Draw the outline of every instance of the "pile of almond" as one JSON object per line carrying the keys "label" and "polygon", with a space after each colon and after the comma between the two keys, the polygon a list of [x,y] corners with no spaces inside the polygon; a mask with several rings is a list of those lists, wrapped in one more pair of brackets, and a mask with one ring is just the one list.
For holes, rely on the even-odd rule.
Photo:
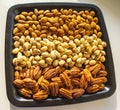
{"label": "pile of almond", "polygon": [[12,53],[14,56],[12,63],[13,63],[15,72],[14,73],[14,82],[13,82],[19,93],[25,97],[32,98],[38,100],[46,99],[50,96],[55,97],[63,97],[69,99],[77,98],[81,96],[85,93],[94,93],[103,90],[107,81],[107,72],[103,63],[106,59],[105,58],[106,52],[103,50],[106,46],[106,42],[101,39],[102,34],[101,29],[99,25],[99,21],[94,11],[92,10],[90,11],[86,10],[78,11],[71,9],[63,9],[41,10],[35,9],[29,12],[24,11],[19,14],[15,16],[15,23],[13,31],[13,48]]}

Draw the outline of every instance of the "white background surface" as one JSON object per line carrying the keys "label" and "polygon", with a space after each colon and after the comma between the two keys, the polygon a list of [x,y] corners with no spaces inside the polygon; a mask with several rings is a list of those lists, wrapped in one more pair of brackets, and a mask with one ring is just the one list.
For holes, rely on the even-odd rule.
{"label": "white background surface", "polygon": [[0,0],[0,67],[1,65],[0,72],[0,109],[3,110],[44,110],[120,110],[120,69],[120,59],[120,36],[120,1],[118,0],[60,0],[60,2],[74,2],[85,3],[89,3],[97,5],[101,10],[103,13],[105,19],[106,25],[108,32],[112,50],[115,68],[115,72],[116,76],[117,87],[116,91],[111,97],[95,101],[84,103],[75,104],[71,105],[60,106],[50,107],[34,107],[36,108],[30,107],[32,108],[28,107],[24,108],[25,107],[17,107],[11,104],[10,103],[7,97],[6,92],[5,73],[5,68],[4,57],[5,59],[4,51],[5,33],[6,17],[8,9],[12,6],[19,3],[41,2],[58,2],[58,0]]}

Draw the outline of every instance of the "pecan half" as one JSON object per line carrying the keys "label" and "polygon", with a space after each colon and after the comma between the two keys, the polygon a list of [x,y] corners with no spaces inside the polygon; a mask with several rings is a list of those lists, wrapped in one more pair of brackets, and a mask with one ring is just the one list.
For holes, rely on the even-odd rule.
{"label": "pecan half", "polygon": [[73,86],[73,88],[80,87],[80,79],[78,78],[71,78],[71,83]]}
{"label": "pecan half", "polygon": [[36,82],[37,81],[30,79],[32,78],[25,78],[24,80],[23,78],[24,86],[24,87],[28,88],[32,88],[31,89],[35,86]]}
{"label": "pecan half", "polygon": [[73,67],[72,69],[71,67],[70,74],[72,77],[79,77],[80,76],[80,72],[81,70],[77,67]]}
{"label": "pecan half", "polygon": [[50,92],[53,97],[56,97],[58,95],[59,89],[59,84],[55,82],[51,82],[53,83],[50,83],[49,88],[50,88]]}
{"label": "pecan half", "polygon": [[83,95],[85,91],[85,90],[80,88],[80,89],[75,88],[77,89],[73,89],[72,93],[74,98],[77,98]]}
{"label": "pecan half", "polygon": [[24,96],[29,98],[32,97],[32,91],[30,89],[22,88],[20,89],[19,90],[20,94],[22,94]]}
{"label": "pecan half", "polygon": [[88,69],[84,69],[83,72],[83,73],[85,76],[88,82],[90,82],[93,78],[89,70]]}
{"label": "pecan half", "polygon": [[30,69],[27,69],[26,72],[25,78],[30,78]]}
{"label": "pecan half", "polygon": [[24,79],[26,75],[26,70],[24,69],[19,72],[21,79]]}
{"label": "pecan half", "polygon": [[95,78],[97,74],[100,70],[101,68],[101,65],[100,64],[96,64],[96,67],[94,69],[91,73]]}
{"label": "pecan half", "polygon": [[105,70],[105,64],[104,66],[101,62],[100,64],[101,66],[101,70]]}
{"label": "pecan half", "polygon": [[97,74],[96,78],[97,77],[103,77],[107,76],[108,72],[107,74],[107,71],[103,70],[100,70]]}
{"label": "pecan half", "polygon": [[60,77],[64,85],[68,88],[72,89],[71,81],[68,75],[64,73],[63,73],[59,75],[61,76]]}
{"label": "pecan half", "polygon": [[16,87],[18,88],[22,88],[24,83],[23,80],[19,79],[15,79],[17,80],[13,80],[15,81],[13,82]]}
{"label": "pecan half", "polygon": [[46,79],[50,79],[56,76],[57,74],[57,72],[55,68],[53,69],[49,69],[44,75],[45,80]]}
{"label": "pecan half", "polygon": [[[89,67],[88,68],[90,72],[94,71],[93,74],[94,72],[97,73],[99,69],[100,71],[101,68],[101,64],[98,64],[98,63],[94,65]],[[98,70],[96,70],[97,68]]]}
{"label": "pecan half", "polygon": [[42,76],[38,79],[38,82],[39,86],[44,79],[44,77]]}
{"label": "pecan half", "polygon": [[51,66],[44,68],[42,72],[42,76],[43,75],[49,70],[52,69],[52,66]]}
{"label": "pecan half", "polygon": [[94,84],[99,84],[107,82],[107,78],[105,77],[100,77],[98,78],[94,78],[91,82],[92,86]]}
{"label": "pecan half", "polygon": [[41,75],[42,71],[42,69],[41,71],[39,66],[38,66],[34,69],[33,74],[33,78],[36,80],[38,80]]}
{"label": "pecan half", "polygon": [[70,73],[70,70],[66,70],[64,71],[63,72],[63,73],[68,75],[69,77]]}
{"label": "pecan half", "polygon": [[42,89],[46,91],[47,92],[49,92],[49,85],[45,84],[47,83],[42,82],[40,85]]}
{"label": "pecan half", "polygon": [[33,99],[38,100],[42,100],[48,98],[48,96],[47,92],[43,91],[45,90],[41,90],[39,91],[33,95]]}
{"label": "pecan half", "polygon": [[72,91],[69,90],[64,88],[60,88],[59,91],[60,95],[61,95],[66,98],[68,99],[72,99],[73,98],[72,95]]}
{"label": "pecan half", "polygon": [[32,90],[34,94],[35,93],[38,92],[39,88],[39,84],[37,83],[36,83]]}
{"label": "pecan half", "polygon": [[57,65],[56,70],[58,73],[58,74],[63,73],[66,69],[63,67],[58,66]]}
{"label": "pecan half", "polygon": [[18,71],[15,71],[14,76],[15,79],[21,79],[20,75]]}
{"label": "pecan half", "polygon": [[92,85],[86,88],[86,92],[89,93],[94,93],[98,91],[99,89],[99,85],[97,84],[93,84],[95,85]]}
{"label": "pecan half", "polygon": [[49,92],[49,82],[45,79],[44,78],[42,75],[38,80],[38,83],[42,89],[48,92]]}
{"label": "pecan half", "polygon": [[84,74],[83,73],[80,79],[80,88],[86,89],[88,85],[87,79],[86,78]]}
{"label": "pecan half", "polygon": [[59,84],[59,86],[62,86],[63,85],[60,77],[54,77],[50,80]]}
{"label": "pecan half", "polygon": [[103,84],[99,84],[99,90],[103,90],[105,87],[105,85]]}
{"label": "pecan half", "polygon": [[34,69],[33,66],[30,70],[30,78],[33,79],[33,73]]}

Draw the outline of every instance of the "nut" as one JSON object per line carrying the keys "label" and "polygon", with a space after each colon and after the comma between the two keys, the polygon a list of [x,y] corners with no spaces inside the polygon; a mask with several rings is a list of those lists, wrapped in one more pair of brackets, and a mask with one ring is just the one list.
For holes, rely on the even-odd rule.
{"label": "nut", "polygon": [[88,83],[86,78],[84,74],[83,73],[80,79],[80,88],[86,89],[88,87]]}
{"label": "nut", "polygon": [[14,54],[17,54],[19,52],[19,48],[16,48],[12,50],[13,55]]}
{"label": "nut", "polygon": [[101,70],[97,73],[97,77],[103,77],[107,76],[108,72],[107,74],[107,71],[103,70]]}
{"label": "nut", "polygon": [[78,78],[71,78],[71,82],[73,86],[73,88],[77,88],[78,87],[79,89],[80,85],[80,79]]}
{"label": "nut", "polygon": [[50,92],[53,97],[56,97],[58,95],[59,89],[59,84],[55,82],[51,82],[53,83],[50,83],[49,88],[50,88]]}
{"label": "nut", "polygon": [[50,80],[53,82],[59,83],[57,84],[60,86],[62,86],[63,85],[60,77],[54,77]]}
{"label": "nut", "polygon": [[39,66],[38,66],[34,69],[33,74],[33,78],[36,80],[38,80],[41,75],[42,71],[41,71]]}
{"label": "nut", "polygon": [[46,79],[50,79],[56,76],[57,74],[57,73],[56,69],[52,69],[48,70],[44,75],[45,80]]}
{"label": "nut", "polygon": [[66,87],[71,88],[72,88],[72,87],[70,79],[66,73],[65,72],[61,74],[60,73],[60,77],[63,82],[63,85],[64,83]]}
{"label": "nut", "polygon": [[15,80],[18,79],[20,79],[20,75],[18,71],[15,71],[14,76]]}
{"label": "nut", "polygon": [[45,90],[41,90],[39,91],[33,95],[33,99],[38,100],[42,100],[48,98],[48,96],[47,92],[43,91]]}
{"label": "nut", "polygon": [[81,70],[77,67],[72,67],[70,71],[70,75],[73,77],[79,77],[80,76],[80,72]]}
{"label": "nut", "polygon": [[72,91],[68,90],[64,88],[60,88],[59,91],[60,95],[61,95],[66,98],[68,99],[72,99],[73,98],[72,95]]}
{"label": "nut", "polygon": [[103,84],[99,84],[99,89],[100,91],[104,89],[105,87],[105,85]]}
{"label": "nut", "polygon": [[22,88],[24,83],[23,80],[19,79],[15,79],[17,80],[13,80],[15,81],[13,82],[16,87],[18,88]]}
{"label": "nut", "polygon": [[49,92],[49,82],[45,79],[44,78],[42,75],[38,80],[38,83],[42,89],[48,92]]}
{"label": "nut", "polygon": [[40,84],[36,83],[32,90],[33,94],[38,92],[39,90],[39,85]]}
{"label": "nut", "polygon": [[16,35],[19,31],[20,30],[16,27],[15,29],[14,27],[13,34]]}
{"label": "nut", "polygon": [[49,70],[53,68],[50,66],[45,68],[44,68],[42,72],[43,75]]}
{"label": "nut", "polygon": [[29,88],[33,88],[35,86],[36,82],[37,81],[30,79],[32,78],[25,78],[23,79],[24,85],[24,87]]}
{"label": "nut", "polygon": [[100,78],[96,78],[92,79],[91,84],[94,85],[92,84],[97,84],[106,83],[107,82],[107,78],[105,77],[98,77]]}
{"label": "nut", "polygon": [[88,69],[84,69],[83,72],[84,76],[85,75],[87,82],[91,82],[91,81],[93,78],[89,70]]}
{"label": "nut", "polygon": [[45,82],[41,82],[40,84],[41,88],[47,92],[49,92],[49,83],[48,86]]}
{"label": "nut", "polygon": [[31,98],[32,96],[32,91],[28,89],[24,88],[20,88],[22,89],[19,89],[20,94],[21,94],[26,97]]}
{"label": "nut", "polygon": [[78,98],[84,94],[85,90],[83,89],[73,89],[72,94],[74,98]]}
{"label": "nut", "polygon": [[[93,72],[93,74],[96,74],[101,69],[101,64],[95,64],[95,65],[91,66],[88,69],[90,72]],[[97,69],[97,70],[96,70]],[[93,71],[94,71],[94,72]]]}
{"label": "nut", "polygon": [[96,66],[92,72],[91,71],[92,75],[96,76],[96,74],[100,71],[101,67],[101,65],[100,64],[96,65]]}
{"label": "nut", "polygon": [[86,90],[87,93],[94,93],[98,91],[99,91],[99,85],[98,84],[94,84],[94,85],[87,87]]}

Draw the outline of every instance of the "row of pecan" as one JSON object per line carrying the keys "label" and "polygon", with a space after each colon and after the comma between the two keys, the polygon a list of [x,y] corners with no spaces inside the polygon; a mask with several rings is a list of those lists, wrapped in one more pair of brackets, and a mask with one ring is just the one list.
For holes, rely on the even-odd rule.
{"label": "row of pecan", "polygon": [[64,97],[68,99],[77,98],[81,96],[85,93],[94,93],[98,91],[103,90],[105,86],[104,84],[107,82],[107,77],[106,79],[107,73],[107,72],[104,65],[100,63],[97,64],[93,66],[86,66],[83,70],[83,68],[74,67],[70,69],[66,69],[63,67],[57,66],[59,67],[54,68],[51,66],[43,69],[38,66],[36,67],[31,67],[30,69],[26,69],[26,68],[20,71],[15,71],[15,78],[13,83],[19,92],[21,94],[26,97],[35,99],[36,100],[40,100],[48,98],[48,96],[57,97]]}

